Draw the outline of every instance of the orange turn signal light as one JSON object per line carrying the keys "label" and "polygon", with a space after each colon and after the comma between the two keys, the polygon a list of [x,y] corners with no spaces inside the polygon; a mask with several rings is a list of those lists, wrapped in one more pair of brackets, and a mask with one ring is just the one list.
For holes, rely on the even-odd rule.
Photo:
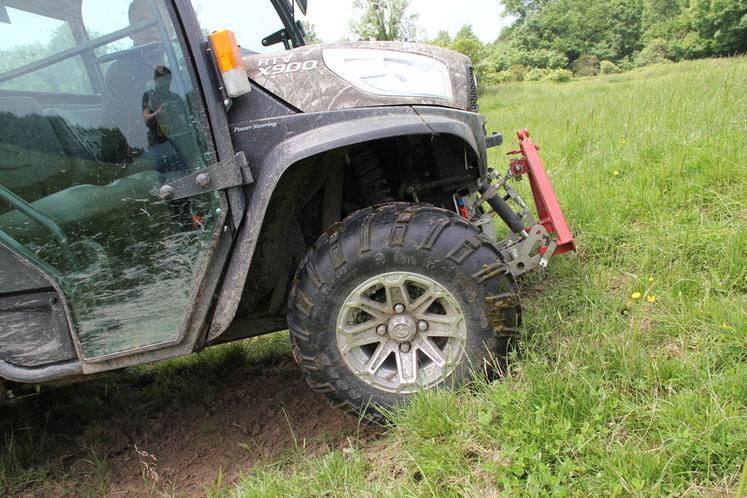
{"label": "orange turn signal light", "polygon": [[220,72],[223,78],[226,90],[229,96],[236,97],[248,93],[251,88],[246,71],[244,62],[240,55],[239,48],[233,32],[229,30],[214,31],[209,36],[209,41]]}
{"label": "orange turn signal light", "polygon": [[245,66],[239,54],[239,48],[233,32],[229,30],[214,31],[208,36],[218,65],[221,72],[223,72]]}

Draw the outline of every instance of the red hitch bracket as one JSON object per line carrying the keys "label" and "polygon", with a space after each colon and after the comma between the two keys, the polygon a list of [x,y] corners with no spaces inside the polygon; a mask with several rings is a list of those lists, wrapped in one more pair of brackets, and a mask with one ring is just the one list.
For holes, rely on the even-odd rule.
{"label": "red hitch bracket", "polygon": [[[557,247],[553,254],[558,254],[569,251],[576,251],[576,244],[568,224],[562,211],[538,152],[539,148],[531,139],[527,128],[517,131],[521,150],[512,151],[507,154],[520,154],[521,157],[511,159],[509,167],[512,176],[519,176],[524,173],[528,175],[531,189],[538,215],[539,222],[549,234],[555,234],[555,240]],[[539,252],[544,253],[547,247],[542,247]]]}

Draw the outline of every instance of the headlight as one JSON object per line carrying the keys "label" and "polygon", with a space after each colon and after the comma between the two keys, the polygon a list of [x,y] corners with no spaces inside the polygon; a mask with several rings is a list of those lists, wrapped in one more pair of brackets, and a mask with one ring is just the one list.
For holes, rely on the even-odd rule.
{"label": "headlight", "polygon": [[448,100],[453,98],[451,79],[446,65],[430,57],[409,53],[386,50],[366,49],[324,49],[323,54],[324,64],[336,74],[361,90],[379,95],[427,97]]}

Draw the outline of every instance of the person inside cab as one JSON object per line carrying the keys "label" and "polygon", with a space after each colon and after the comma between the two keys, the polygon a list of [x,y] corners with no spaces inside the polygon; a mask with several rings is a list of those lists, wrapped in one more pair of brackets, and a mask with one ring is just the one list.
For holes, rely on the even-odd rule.
{"label": "person inside cab", "polygon": [[179,96],[170,90],[171,78],[171,71],[165,66],[159,65],[154,72],[154,86],[142,95],[142,105],[144,122],[147,128],[148,146],[153,151],[155,158],[155,169],[162,174],[175,171],[186,172],[187,168],[186,162],[180,151],[170,142],[170,137],[182,133],[186,130],[187,123],[182,108],[182,102]]}
{"label": "person inside cab", "polygon": [[[105,104],[104,115],[109,125],[120,129],[128,143],[130,159],[140,154],[147,146],[148,140],[141,103],[142,97],[153,77],[156,67],[163,65],[165,53],[157,24],[147,28],[133,32],[130,36],[134,46],[129,53],[116,59],[106,71],[105,84],[108,95]],[[155,14],[152,9],[150,0],[133,0],[128,7],[128,18],[131,26],[154,18]]]}

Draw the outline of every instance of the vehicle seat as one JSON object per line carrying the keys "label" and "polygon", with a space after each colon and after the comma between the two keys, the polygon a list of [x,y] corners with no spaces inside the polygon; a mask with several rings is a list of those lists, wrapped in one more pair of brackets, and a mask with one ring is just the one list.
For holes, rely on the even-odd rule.
{"label": "vehicle seat", "polygon": [[70,166],[66,152],[48,117],[44,115],[41,107],[35,99],[28,97],[0,97],[0,183],[22,197],[33,200],[49,193],[48,185],[52,177],[57,175],[60,170],[69,170]]}
{"label": "vehicle seat", "polygon": [[[92,231],[112,221],[119,211],[125,213],[132,210],[126,204],[152,202],[157,199],[153,193],[162,178],[147,164],[118,165],[95,160],[71,132],[72,126],[63,116],[45,114],[37,101],[29,97],[2,97],[0,101],[0,183],[61,226],[74,224]],[[0,200],[0,228],[23,243],[51,238],[51,234],[19,211],[7,201]]]}

